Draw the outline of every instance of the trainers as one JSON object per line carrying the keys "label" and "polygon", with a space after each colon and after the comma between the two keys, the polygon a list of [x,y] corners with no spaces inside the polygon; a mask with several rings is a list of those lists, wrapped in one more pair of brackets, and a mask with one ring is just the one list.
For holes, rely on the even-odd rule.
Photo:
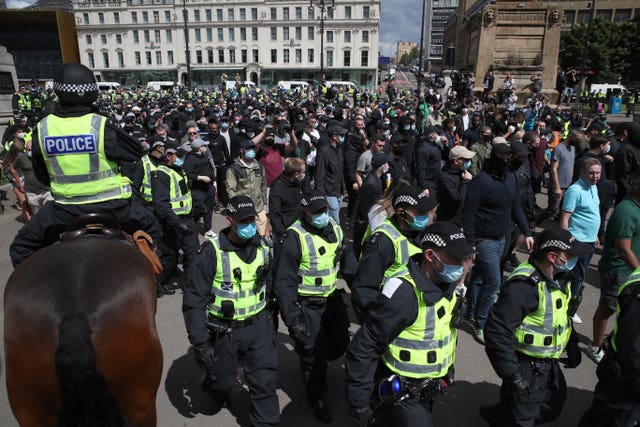
{"label": "trainers", "polygon": [[208,230],[204,235],[205,238],[215,238],[219,235],[212,230]]}
{"label": "trainers", "polygon": [[474,337],[476,340],[477,341],[483,345],[485,345],[485,342],[484,333],[483,329],[480,329],[476,326],[474,326],[473,333],[474,333]]}
{"label": "trainers", "polygon": [[600,347],[590,345],[591,353],[591,355],[593,359],[596,363],[600,363],[600,362],[604,356],[604,350]]}
{"label": "trainers", "polygon": [[574,314],[572,318],[572,322],[575,324],[580,324],[582,323],[582,319],[578,316],[577,312],[576,314]]}

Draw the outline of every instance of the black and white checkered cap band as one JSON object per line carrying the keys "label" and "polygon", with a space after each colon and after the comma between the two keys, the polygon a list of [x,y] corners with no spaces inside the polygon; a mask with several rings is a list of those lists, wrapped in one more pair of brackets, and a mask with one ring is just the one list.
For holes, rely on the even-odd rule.
{"label": "black and white checkered cap band", "polygon": [[402,203],[404,203],[408,204],[412,206],[418,205],[418,201],[413,197],[408,195],[400,195],[396,200],[394,204],[395,205]]}
{"label": "black and white checkered cap band", "polygon": [[550,247],[558,248],[560,250],[565,251],[571,248],[572,247],[564,242],[557,240],[550,240],[548,241],[543,243],[540,247],[541,250],[543,250]]}
{"label": "black and white checkered cap band", "polygon": [[83,93],[94,91],[98,91],[97,85],[95,82],[79,84],[62,83],[58,82],[54,82],[53,89],[57,92]]}
{"label": "black and white checkered cap band", "polygon": [[421,244],[427,243],[427,242],[435,244],[438,247],[445,247],[448,245],[447,244],[443,238],[439,235],[433,234],[425,234],[422,239]]}

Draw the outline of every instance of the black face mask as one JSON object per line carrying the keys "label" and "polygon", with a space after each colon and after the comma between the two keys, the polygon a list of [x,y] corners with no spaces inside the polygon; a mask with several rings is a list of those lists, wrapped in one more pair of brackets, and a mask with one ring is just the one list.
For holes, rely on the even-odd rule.
{"label": "black face mask", "polygon": [[402,144],[403,145],[398,145],[392,146],[392,152],[399,155],[402,154],[406,151],[406,145]]}
{"label": "black face mask", "polygon": [[269,138],[264,140],[265,145],[269,146],[273,146],[274,144],[274,140],[273,138]]}
{"label": "black face mask", "polygon": [[215,130],[217,131],[210,131],[210,136],[213,138],[217,138],[219,135],[219,131]]}
{"label": "black face mask", "polygon": [[493,176],[499,177],[503,177],[509,170],[511,162],[510,160],[506,160],[495,157],[491,157],[487,164],[487,171]]}
{"label": "black face mask", "polygon": [[493,135],[482,135],[482,140],[486,142],[492,142],[493,140]]}
{"label": "black face mask", "polygon": [[516,171],[521,167],[524,162],[522,159],[513,158],[509,163],[509,169],[511,172],[515,172]]}

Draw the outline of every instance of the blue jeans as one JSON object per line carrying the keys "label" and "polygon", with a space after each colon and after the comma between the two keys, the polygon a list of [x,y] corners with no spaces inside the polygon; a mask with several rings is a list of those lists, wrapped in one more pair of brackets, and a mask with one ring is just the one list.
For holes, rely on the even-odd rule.
{"label": "blue jeans", "polygon": [[328,212],[331,218],[333,218],[336,223],[340,225],[340,210],[342,202],[342,196],[337,197],[333,196],[325,196],[327,202],[329,206]]}
{"label": "blue jeans", "polygon": [[489,239],[481,241],[476,244],[476,257],[475,264],[472,271],[470,282],[470,293],[468,315],[475,319],[476,325],[478,329],[483,329],[489,312],[495,301],[495,299],[501,284],[501,269],[500,262],[505,242],[505,237],[498,240],[491,240]]}
{"label": "blue jeans", "polygon": [[591,249],[589,253],[583,256],[579,257],[575,267],[571,271],[571,291],[573,296],[577,295],[581,292],[584,279],[585,279],[586,273],[589,267],[591,259],[594,253],[595,249],[595,242],[593,243],[586,243],[591,245]]}

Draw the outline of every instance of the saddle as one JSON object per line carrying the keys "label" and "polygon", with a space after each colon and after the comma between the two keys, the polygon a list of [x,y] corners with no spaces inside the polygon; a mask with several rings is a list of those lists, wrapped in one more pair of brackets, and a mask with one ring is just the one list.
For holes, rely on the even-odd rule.
{"label": "saddle", "polygon": [[114,217],[105,214],[92,213],[82,215],[74,219],[67,227],[60,237],[61,242],[90,237],[101,237],[126,242],[137,248],[151,263],[156,275],[161,273],[163,269],[157,253],[157,247],[154,243],[152,238],[145,232],[141,230],[137,230],[131,235],[123,231],[120,224]]}

